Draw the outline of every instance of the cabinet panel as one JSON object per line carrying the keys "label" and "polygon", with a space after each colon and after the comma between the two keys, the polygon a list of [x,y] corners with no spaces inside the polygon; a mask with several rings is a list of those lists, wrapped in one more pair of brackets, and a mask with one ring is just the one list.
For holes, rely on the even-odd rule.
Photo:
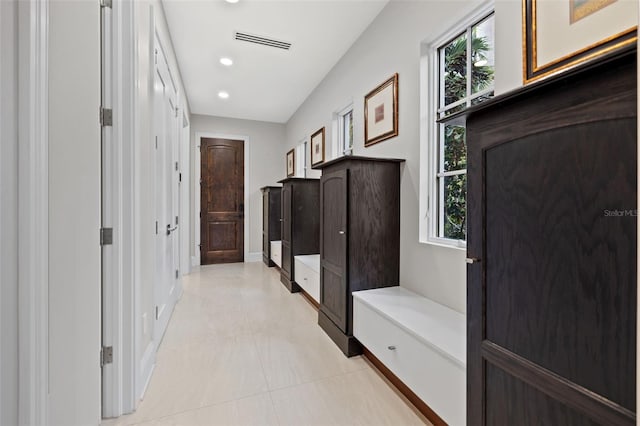
{"label": "cabinet panel", "polygon": [[263,257],[263,262],[269,266],[274,266],[274,262],[272,261],[271,242],[280,240],[281,230],[281,195],[281,187],[267,186],[262,188],[262,206],[263,210],[262,223],[262,235]]}
{"label": "cabinet panel", "polygon": [[282,240],[281,251],[281,274],[288,279],[292,280],[292,276],[291,272],[292,270],[291,253],[291,244]]}
{"label": "cabinet panel", "polygon": [[331,269],[321,265],[322,282],[321,291],[321,309],[343,332],[347,332],[346,302],[347,298],[347,289],[343,276],[337,274]]}
{"label": "cabinet panel", "polygon": [[268,254],[270,250],[269,245],[268,227],[269,219],[269,194],[266,190],[263,193],[263,229],[262,233],[263,241],[263,252],[268,259]]}
{"label": "cabinet panel", "polygon": [[282,190],[281,196],[282,198],[282,222],[281,235],[282,241],[291,242],[291,211],[292,193],[292,189],[290,185],[285,185]]}

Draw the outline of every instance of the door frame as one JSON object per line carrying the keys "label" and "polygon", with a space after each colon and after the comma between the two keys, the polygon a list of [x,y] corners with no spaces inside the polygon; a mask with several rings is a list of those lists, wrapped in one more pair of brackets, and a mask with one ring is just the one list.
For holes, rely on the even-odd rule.
{"label": "door frame", "polygon": [[19,385],[18,370],[20,363],[18,353],[18,307],[15,302],[18,298],[18,251],[19,247],[18,232],[19,217],[18,212],[18,160],[19,156],[18,131],[18,63],[18,1],[11,0],[0,4],[0,49],[3,53],[0,57],[0,91],[3,95],[0,100],[0,175],[0,249],[0,319],[0,424],[18,424],[18,397]]}
{"label": "door frame", "polygon": [[248,192],[250,170],[249,166],[250,150],[250,138],[247,136],[208,132],[202,132],[198,131],[195,133],[194,156],[194,217],[194,224],[193,228],[194,236],[194,242],[193,247],[196,255],[192,257],[192,266],[199,266],[201,263],[200,255],[201,225],[200,215],[201,203],[201,187],[200,183],[201,175],[201,154],[200,150],[202,138],[212,138],[242,140],[244,143],[244,198],[245,212],[243,220],[244,234],[244,262],[256,262],[261,261],[262,253],[249,253],[249,222],[248,218],[252,218],[252,209],[250,203],[249,190]]}
{"label": "door frame", "polygon": [[47,0],[17,1],[18,95],[21,100],[18,110],[18,264],[18,351],[20,363],[18,372],[19,388],[18,421],[20,425],[37,424],[46,426],[49,422],[48,382],[49,378],[49,293],[49,266],[47,261],[41,261],[49,258],[49,167],[48,109],[49,77],[48,59],[49,55],[49,5]]}
{"label": "door frame", "polygon": [[[102,370],[102,399],[101,409],[103,418],[115,417],[134,411],[138,397],[135,384],[141,381],[141,369],[136,366],[136,343],[139,339],[137,328],[136,267],[136,218],[135,202],[138,190],[135,186],[136,179],[135,160],[135,144],[130,142],[136,140],[135,104],[136,100],[135,81],[135,64],[137,49],[135,25],[135,5],[133,1],[113,1],[110,21],[105,29],[110,36],[108,44],[112,57],[109,94],[114,118],[109,136],[110,140],[108,147],[111,158],[106,177],[103,181],[103,191],[111,195],[104,200],[102,207],[103,226],[113,227],[113,245],[107,247],[111,252],[107,259],[103,256],[102,346],[113,346],[113,362],[104,366]],[[105,285],[105,277],[109,277],[109,285]]]}
{"label": "door frame", "polygon": [[183,107],[179,109],[183,122],[180,130],[179,141],[180,163],[181,181],[179,186],[180,206],[180,270],[182,275],[186,275],[190,273],[192,264],[191,259],[191,245],[190,241],[191,233],[191,219],[190,215],[191,201],[191,187],[190,172],[191,168],[190,155],[190,119],[185,112]]}

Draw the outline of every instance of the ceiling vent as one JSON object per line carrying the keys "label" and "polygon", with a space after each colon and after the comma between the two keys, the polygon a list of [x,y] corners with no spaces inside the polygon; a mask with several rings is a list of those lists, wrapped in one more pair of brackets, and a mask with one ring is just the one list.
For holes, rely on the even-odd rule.
{"label": "ceiling vent", "polygon": [[291,46],[291,43],[286,42],[268,38],[241,32],[237,31],[235,33],[235,39],[240,41],[244,41],[267,46],[287,50],[289,50]]}

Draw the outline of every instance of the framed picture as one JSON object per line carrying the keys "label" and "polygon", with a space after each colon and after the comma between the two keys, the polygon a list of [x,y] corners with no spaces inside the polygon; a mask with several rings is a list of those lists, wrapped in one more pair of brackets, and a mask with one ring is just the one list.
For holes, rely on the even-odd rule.
{"label": "framed picture", "polygon": [[311,137],[311,166],[324,162],[325,158],[325,126],[314,133]]}
{"label": "framed picture", "polygon": [[523,75],[525,84],[564,70],[614,51],[628,45],[635,44],[637,39],[638,4],[637,0],[523,0]]}
{"label": "framed picture", "polygon": [[396,73],[389,79],[377,87],[365,96],[364,115],[365,113],[365,147],[369,146],[398,135],[398,74]]}
{"label": "framed picture", "polygon": [[295,148],[287,152],[286,157],[286,162],[287,166],[286,169],[287,173],[287,177],[291,177],[295,175]]}

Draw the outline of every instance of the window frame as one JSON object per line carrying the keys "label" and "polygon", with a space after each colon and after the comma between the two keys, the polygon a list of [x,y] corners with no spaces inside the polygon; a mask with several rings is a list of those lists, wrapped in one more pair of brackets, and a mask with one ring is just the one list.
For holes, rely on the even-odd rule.
{"label": "window frame", "polygon": [[[345,141],[343,129],[344,126],[345,116],[351,112],[351,122],[353,127],[355,117],[353,100],[351,101],[345,106],[333,113],[333,142],[332,146],[333,150],[333,158],[338,158],[353,154],[354,147],[355,135],[352,135],[351,146],[350,148],[345,147]],[[354,134],[355,132],[355,125],[354,127]]]}
{"label": "window frame", "polygon": [[295,155],[296,161],[294,173],[294,177],[306,178],[307,174],[307,140],[303,138],[295,147]]}
{"label": "window frame", "polygon": [[[482,22],[491,16],[495,16],[494,4],[492,0],[483,4],[461,19],[446,32],[435,39],[422,44],[421,71],[420,76],[421,96],[420,100],[422,115],[420,135],[421,145],[420,172],[420,208],[419,241],[428,244],[458,249],[466,250],[466,240],[457,240],[439,236],[443,234],[438,232],[443,229],[444,205],[439,200],[443,198],[439,182],[440,166],[444,152],[440,137],[440,133],[444,127],[438,124],[441,101],[440,83],[443,77],[440,73],[440,59],[439,50],[464,33],[469,34],[471,27]],[[494,90],[495,86],[495,75],[494,82],[491,88],[480,91],[441,109],[449,109]],[[446,175],[467,173],[465,167],[464,172],[456,171],[445,172]],[[470,85],[471,75],[466,84]],[[472,54],[468,50],[467,59]]]}

